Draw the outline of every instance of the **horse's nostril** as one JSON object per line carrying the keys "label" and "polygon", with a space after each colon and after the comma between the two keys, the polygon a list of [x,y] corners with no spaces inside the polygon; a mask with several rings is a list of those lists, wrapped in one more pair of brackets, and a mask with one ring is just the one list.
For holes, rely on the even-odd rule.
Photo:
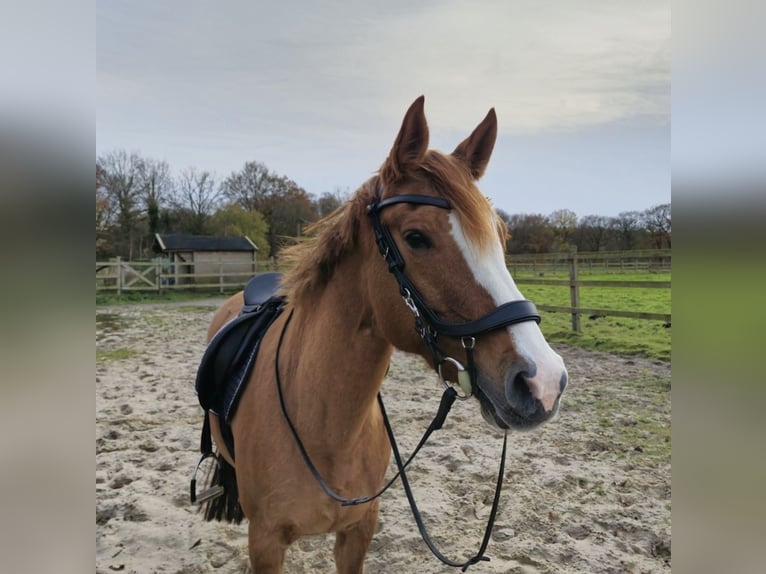
{"label": "horse's nostril", "polygon": [[568,383],[568,375],[566,371],[565,370],[562,374],[559,385],[560,389],[560,393],[563,393]]}
{"label": "horse's nostril", "polygon": [[527,372],[523,371],[516,374],[510,382],[508,390],[508,396],[509,402],[520,414],[529,415],[533,414],[538,409],[537,400],[533,395],[529,383],[529,377]]}
{"label": "horse's nostril", "polygon": [[527,394],[531,394],[529,388],[526,372],[520,372],[513,378],[512,385],[512,391],[514,394],[526,396]]}

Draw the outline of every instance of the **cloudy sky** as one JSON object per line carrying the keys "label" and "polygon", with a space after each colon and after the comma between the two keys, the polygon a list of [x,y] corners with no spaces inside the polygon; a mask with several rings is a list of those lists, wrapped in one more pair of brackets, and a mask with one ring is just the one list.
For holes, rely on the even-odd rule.
{"label": "cloudy sky", "polygon": [[298,0],[293,2],[156,0],[97,1],[97,154],[120,148],[167,161],[176,172],[190,165],[213,171],[221,178],[255,159],[316,195],[339,188],[353,190],[377,169],[389,150],[408,105],[424,93],[432,147],[450,152],[494,106],[499,119],[499,136],[490,166],[480,186],[496,205],[510,213],[544,213],[567,207],[580,215],[611,215],[670,201],[670,0],[587,0],[575,1],[511,0],[443,1],[389,0],[384,3]]}

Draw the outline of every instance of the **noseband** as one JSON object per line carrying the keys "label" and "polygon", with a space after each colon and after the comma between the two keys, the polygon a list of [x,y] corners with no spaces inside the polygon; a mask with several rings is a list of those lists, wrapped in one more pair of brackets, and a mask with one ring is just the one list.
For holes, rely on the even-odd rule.
{"label": "noseband", "polygon": [[[379,187],[373,201],[366,209],[371,219],[377,245],[388,266],[389,271],[394,275],[400,288],[400,293],[406,305],[414,313],[416,330],[431,351],[434,367],[446,385],[455,384],[444,378],[442,370],[445,363],[453,365],[458,373],[458,383],[464,394],[459,396],[464,399],[471,397],[476,380],[476,372],[473,354],[477,336],[510,325],[527,321],[534,321],[539,323],[541,318],[534,304],[526,299],[504,303],[478,319],[466,322],[451,322],[443,320],[428,306],[423,297],[404,272],[405,262],[388,228],[381,221],[380,214],[383,209],[392,205],[402,203],[431,206],[451,210],[451,204],[444,198],[415,194],[401,195],[381,200],[381,191]],[[459,338],[465,351],[467,368],[459,361],[446,355],[437,344],[438,335]]]}

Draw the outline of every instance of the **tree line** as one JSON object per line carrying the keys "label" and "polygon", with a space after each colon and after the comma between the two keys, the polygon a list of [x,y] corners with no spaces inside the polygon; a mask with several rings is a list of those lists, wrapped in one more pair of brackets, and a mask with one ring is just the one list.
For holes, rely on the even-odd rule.
{"label": "tree line", "polygon": [[333,211],[345,200],[349,192],[339,189],[314,197],[287,177],[271,171],[262,163],[255,161],[246,162],[242,168],[221,179],[212,172],[189,166],[174,176],[167,162],[145,157],[135,152],[116,150],[98,156],[96,164],[96,259],[118,256],[131,260],[150,257],[155,233],[168,233],[229,236],[248,236],[258,247],[262,255],[275,256],[286,241],[299,235],[302,227]]}
{"label": "tree line", "polygon": [[[227,177],[220,178],[210,171],[187,167],[174,176],[167,162],[116,149],[99,156],[96,163],[96,260],[117,256],[132,260],[150,257],[155,233],[177,233],[201,235],[247,236],[258,246],[260,254],[275,258],[283,245],[300,235],[302,227],[332,212],[350,195],[349,190],[335,189],[314,197],[288,177],[272,172],[262,162],[250,161]],[[669,203],[654,206],[642,211],[628,211],[613,217],[590,215],[579,217],[571,210],[561,209],[548,214],[509,214],[498,208],[497,213],[507,224],[510,234],[507,248],[510,253],[540,253],[565,251],[575,246],[580,251],[624,250],[671,247],[671,208]]]}
{"label": "tree line", "polygon": [[509,214],[501,210],[496,210],[508,227],[510,234],[507,247],[508,253],[543,253],[567,251],[574,247],[579,251],[591,252],[604,251],[671,248],[671,203],[666,203],[653,206],[643,211],[625,211],[614,217],[595,215],[578,216],[573,211],[566,209],[555,210],[550,215],[536,214]]}

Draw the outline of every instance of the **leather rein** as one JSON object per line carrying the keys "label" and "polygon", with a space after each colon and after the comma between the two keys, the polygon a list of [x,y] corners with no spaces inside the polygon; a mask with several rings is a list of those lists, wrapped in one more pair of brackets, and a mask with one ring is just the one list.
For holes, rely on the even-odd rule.
{"label": "leather rein", "polygon": [[[399,195],[382,200],[379,187],[373,202],[367,206],[378,248],[399,285],[402,299],[415,316],[415,329],[430,349],[434,366],[446,387],[436,415],[406,462],[402,458],[380,394],[377,398],[398,471],[379,491],[372,495],[349,499],[337,494],[324,480],[311,459],[287,411],[280,373],[280,352],[286,331],[293,317],[294,309],[290,313],[283,326],[276,349],[275,371],[278,396],[282,413],[307,467],[319,485],[328,496],[343,506],[350,506],[368,503],[380,496],[400,477],[417,526],[426,545],[443,564],[466,571],[472,564],[490,560],[484,554],[489,543],[499,503],[503,480],[507,447],[507,430],[504,434],[503,446],[492,507],[479,550],[474,556],[463,562],[454,561],[443,555],[431,540],[415,501],[406,473],[406,469],[434,431],[441,428],[456,398],[467,399],[473,394],[473,387],[476,383],[476,372],[473,354],[477,335],[523,321],[541,321],[533,302],[522,300],[502,304],[479,319],[462,323],[444,321],[428,307],[419,291],[404,273],[405,262],[388,229],[380,220],[380,210],[398,203],[432,206],[443,209],[451,209],[449,202],[442,198],[423,195]],[[467,369],[457,359],[447,356],[436,343],[439,334],[460,339],[466,354]],[[443,377],[442,366],[446,363],[452,364],[458,371],[458,382],[450,382]],[[458,386],[464,391],[461,396],[454,387]]]}

